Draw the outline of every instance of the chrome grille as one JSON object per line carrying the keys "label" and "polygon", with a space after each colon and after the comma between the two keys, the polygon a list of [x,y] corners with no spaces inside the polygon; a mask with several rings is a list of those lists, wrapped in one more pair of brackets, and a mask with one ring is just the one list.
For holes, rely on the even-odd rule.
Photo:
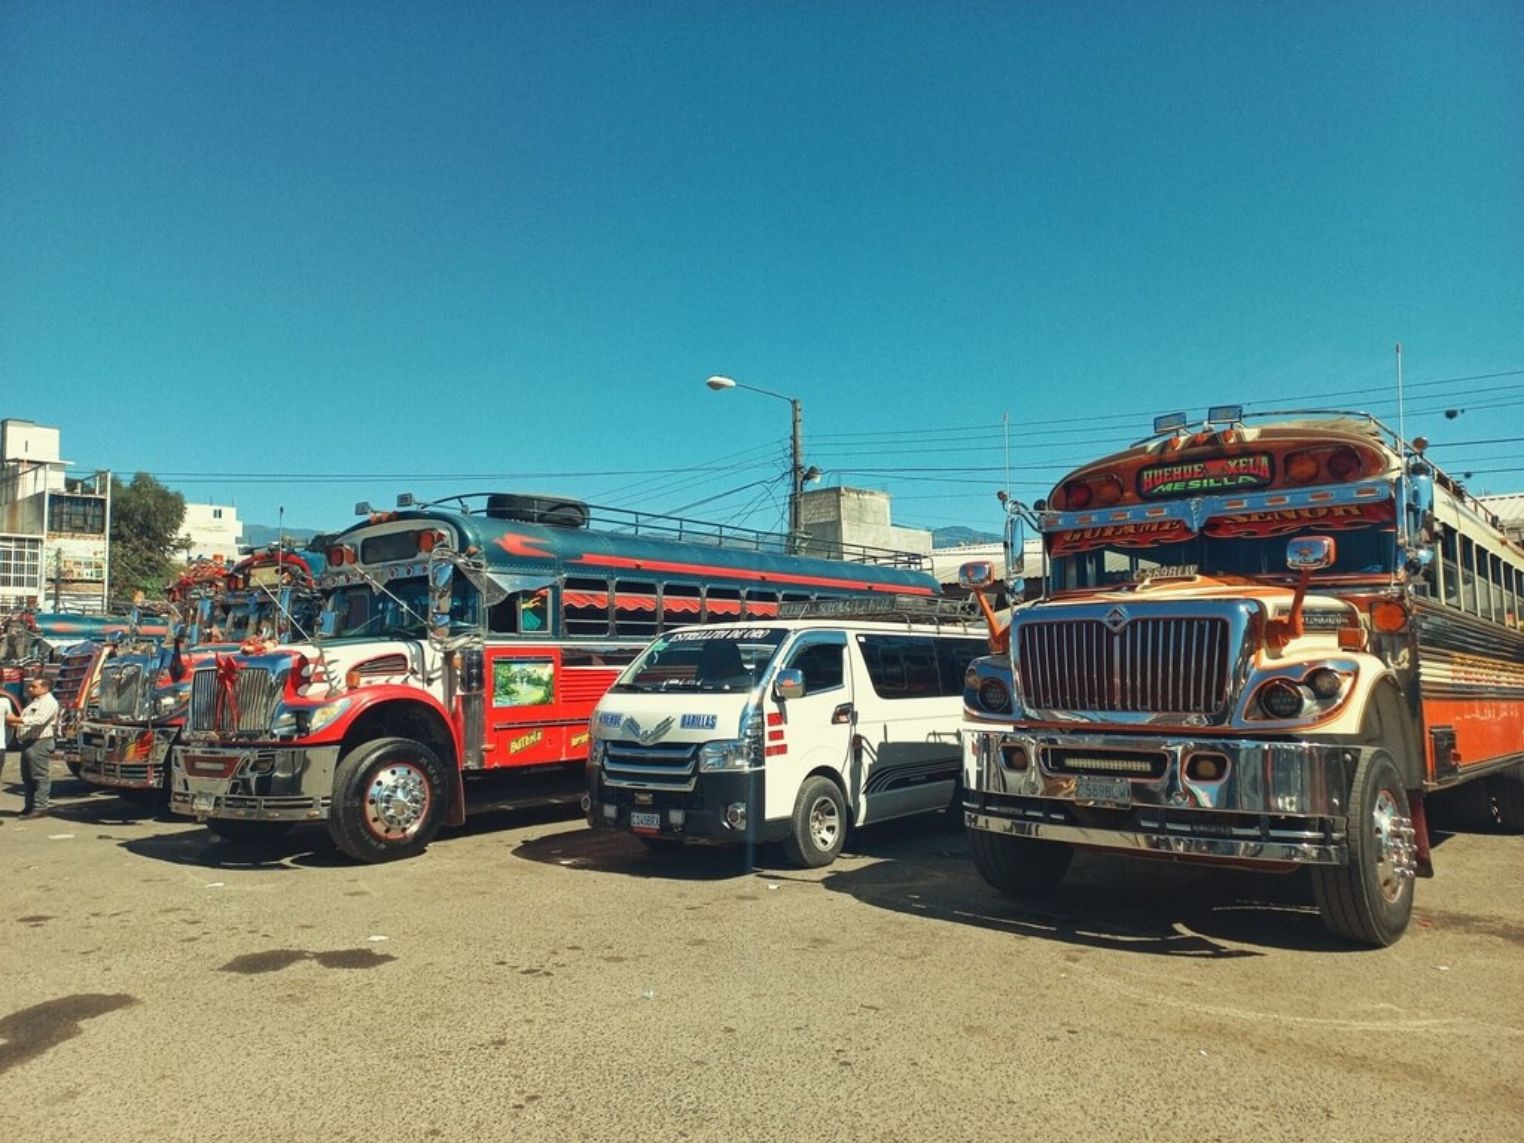
{"label": "chrome grille", "polygon": [[1231,659],[1228,621],[1218,618],[1142,618],[1133,619],[1115,634],[1097,619],[1021,623],[1018,630],[1018,678],[1024,705],[1041,710],[1218,714],[1227,702]]}
{"label": "chrome grille", "polygon": [[143,662],[127,660],[108,663],[100,672],[99,713],[104,716],[141,718],[147,716],[147,697],[149,674]]}
{"label": "chrome grille", "polygon": [[[188,721],[190,730],[206,732],[258,732],[270,729],[280,692],[278,682],[270,671],[257,667],[242,667],[235,676],[232,696],[233,702],[218,709],[219,685],[215,666],[196,670],[192,682]],[[237,718],[235,724],[233,717],[235,706]]]}
{"label": "chrome grille", "polygon": [[65,655],[60,664],[53,685],[54,696],[62,707],[74,705],[78,702],[85,685],[91,674],[93,665],[99,652],[99,648],[91,648],[82,652]]}
{"label": "chrome grille", "polygon": [[634,742],[606,740],[603,766],[605,782],[613,786],[691,790],[695,785],[698,745],[693,743],[646,746]]}

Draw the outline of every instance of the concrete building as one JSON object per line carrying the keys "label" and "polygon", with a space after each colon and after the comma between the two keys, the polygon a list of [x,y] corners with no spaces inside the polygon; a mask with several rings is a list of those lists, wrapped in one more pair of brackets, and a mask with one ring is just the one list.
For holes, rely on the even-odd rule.
{"label": "concrete building", "polygon": [[72,463],[61,458],[59,429],[11,417],[0,422],[0,610],[23,608],[99,613],[106,611],[110,588],[109,549],[111,475],[104,470],[78,476],[68,473]]}
{"label": "concrete building", "polygon": [[182,534],[189,546],[187,558],[191,560],[220,558],[231,564],[236,561],[243,535],[243,526],[238,517],[236,507],[210,504],[186,503]]}
{"label": "concrete building", "polygon": [[852,558],[852,549],[868,548],[930,556],[933,535],[927,530],[898,527],[890,522],[890,497],[888,493],[842,487],[829,487],[805,491],[800,498],[801,531],[807,536],[801,549],[804,554],[834,556],[843,553]]}

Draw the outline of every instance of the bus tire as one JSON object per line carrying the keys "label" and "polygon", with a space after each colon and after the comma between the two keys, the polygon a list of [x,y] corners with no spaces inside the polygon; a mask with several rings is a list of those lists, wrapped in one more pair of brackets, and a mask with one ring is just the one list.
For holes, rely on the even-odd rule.
{"label": "bus tire", "polygon": [[75,779],[79,779],[82,772],[82,764],[78,758],[70,757],[65,760],[67,768]]}
{"label": "bus tire", "polygon": [[407,738],[387,737],[360,744],[341,759],[336,769],[328,829],[335,846],[357,861],[374,863],[413,856],[425,849],[441,827],[446,810],[448,778],[437,756],[426,745]]}
{"label": "bus tire", "polygon": [[1497,825],[1503,830],[1512,833],[1524,833],[1524,764],[1515,764],[1490,777],[1486,783],[1492,795]]}
{"label": "bus tire", "polygon": [[1005,896],[1043,896],[1055,890],[1066,875],[1073,858],[1073,847],[1067,844],[994,833],[987,830],[970,828],[967,832],[971,854],[976,868],[986,883]]}
{"label": "bus tire", "polygon": [[1387,750],[1368,750],[1355,770],[1348,807],[1348,861],[1342,866],[1315,866],[1311,870],[1315,895],[1325,928],[1336,937],[1358,944],[1386,948],[1402,936],[1408,924],[1413,906],[1416,855],[1410,806],[1398,768]]}
{"label": "bus tire", "polygon": [[843,849],[847,825],[845,801],[839,787],[828,778],[816,774],[803,783],[796,801],[790,831],[783,841],[784,853],[791,863],[806,868],[818,868],[831,864]]}
{"label": "bus tire", "polygon": [[236,845],[252,847],[271,843],[286,834],[294,823],[286,821],[270,821],[212,818],[205,822],[206,828],[221,840]]}

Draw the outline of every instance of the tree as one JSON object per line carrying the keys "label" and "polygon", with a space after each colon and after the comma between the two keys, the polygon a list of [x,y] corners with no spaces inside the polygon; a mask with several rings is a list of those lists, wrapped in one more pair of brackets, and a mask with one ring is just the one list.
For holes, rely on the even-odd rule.
{"label": "tree", "polygon": [[150,598],[162,598],[185,546],[180,533],[186,511],[183,495],[166,488],[150,474],[138,472],[127,485],[114,476],[112,482],[112,516],[110,534],[110,553],[113,594],[122,597],[139,590]]}

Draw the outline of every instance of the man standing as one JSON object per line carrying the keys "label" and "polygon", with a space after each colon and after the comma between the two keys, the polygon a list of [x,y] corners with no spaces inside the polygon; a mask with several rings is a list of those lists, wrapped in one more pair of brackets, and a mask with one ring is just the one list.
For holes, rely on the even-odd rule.
{"label": "man standing", "polygon": [[35,819],[48,815],[51,780],[50,770],[58,708],[57,700],[51,693],[51,682],[40,677],[27,681],[27,692],[31,700],[19,715],[7,713],[6,722],[16,729],[17,744],[21,747],[21,761],[24,795],[24,805],[20,819]]}

